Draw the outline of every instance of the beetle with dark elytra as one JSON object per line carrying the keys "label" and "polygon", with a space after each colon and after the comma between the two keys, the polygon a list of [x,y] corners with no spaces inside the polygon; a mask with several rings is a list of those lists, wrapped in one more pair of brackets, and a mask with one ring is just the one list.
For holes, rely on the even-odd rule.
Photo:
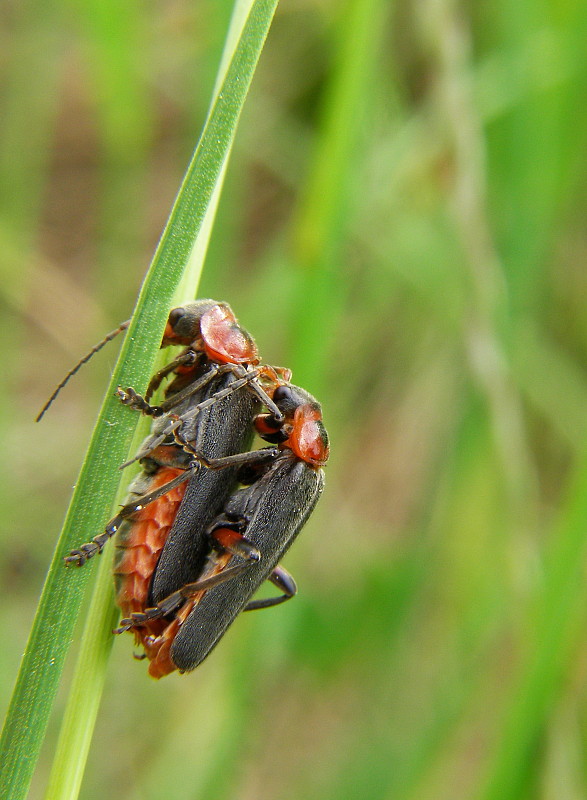
{"label": "beetle with dark elytra", "polygon": [[[130,462],[144,459],[144,470],[131,487],[131,499],[106,526],[104,531],[66,556],[66,562],[80,565],[101,551],[106,543],[120,528],[124,520],[169,493],[179,501],[187,494],[191,512],[184,511],[177,524],[196,525],[196,519],[205,524],[212,519],[234,486],[241,455],[248,450],[253,436],[252,421],[259,412],[262,401],[279,420],[281,413],[262,384],[271,392],[276,385],[286,382],[290,375],[288,370],[258,365],[258,352],[252,337],[239,325],[229,305],[204,299],[172,310],[162,341],[162,348],[171,344],[185,346],[182,352],[152,378],[144,399],[131,389],[117,391],[122,402],[155,417],[153,431]],[[167,388],[165,401],[159,406],[149,406],[147,400],[165,378],[171,375],[173,379]],[[270,458],[269,453],[257,456],[261,460]],[[150,513],[158,513],[159,507],[155,506]],[[191,446],[190,454],[183,448]]]}
{"label": "beetle with dark elytra", "polygon": [[[131,485],[129,501],[99,535],[67,556],[65,561],[81,565],[102,549],[109,538],[118,532],[114,571],[119,605],[126,616],[117,631],[132,630],[151,661],[149,672],[155,677],[195,668],[211,650],[240,611],[268,607],[284,601],[295,594],[295,581],[277,564],[311,512],[323,488],[322,466],[328,458],[328,444],[318,403],[302,389],[289,385],[289,370],[260,365],[255,342],[239,324],[228,305],[206,299],[172,310],[161,345],[184,345],[182,353],[153,376],[144,398],[131,389],[117,392],[123,403],[155,418],[153,430],[131,462],[140,459],[144,470]],[[260,584],[267,578],[282,590],[281,596],[264,600],[249,600]],[[161,405],[149,405],[151,396],[168,376],[173,376]],[[254,432],[275,446],[247,453]],[[237,490],[237,481],[249,485]],[[261,402],[268,412],[260,415]]]}
{"label": "beetle with dark elytra", "polygon": [[[301,388],[283,384],[274,390],[273,399],[284,415],[284,422],[279,422],[270,414],[258,415],[254,428],[263,439],[280,443],[266,450],[250,452],[243,460],[242,480],[251,483],[230,493],[222,510],[203,532],[205,547],[199,551],[200,560],[193,579],[187,583],[184,578],[183,559],[191,546],[190,531],[175,537],[175,545],[164,548],[151,580],[150,599],[157,605],[131,614],[123,620],[116,632],[135,630],[151,662],[149,672],[154,677],[161,677],[176,669],[187,671],[194,669],[210,652],[240,612],[273,606],[293,596],[297,590],[292,577],[278,564],[311,513],[323,490],[324,474],[322,469],[329,456],[328,439],[322,420],[321,408],[315,399]],[[267,578],[283,591],[282,596],[259,600],[250,599]],[[259,461],[255,454],[266,452],[273,454],[271,460]],[[201,544],[201,529],[196,536]]]}

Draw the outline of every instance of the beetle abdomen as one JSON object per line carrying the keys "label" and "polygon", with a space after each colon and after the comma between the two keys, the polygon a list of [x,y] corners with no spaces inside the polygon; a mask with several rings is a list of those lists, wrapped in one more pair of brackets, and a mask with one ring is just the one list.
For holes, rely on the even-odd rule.
{"label": "beetle abdomen", "polygon": [[[135,513],[132,518],[121,525],[116,546],[116,552],[113,571],[115,583],[116,601],[125,616],[138,611],[142,611],[146,607],[152,576],[186,490],[186,482],[176,487]],[[183,471],[167,467],[163,467],[147,479],[142,474],[131,487],[131,500],[140,491],[140,495],[150,493],[172,480]],[[141,634],[158,634],[166,624],[161,620],[153,620],[150,627],[140,630]]]}

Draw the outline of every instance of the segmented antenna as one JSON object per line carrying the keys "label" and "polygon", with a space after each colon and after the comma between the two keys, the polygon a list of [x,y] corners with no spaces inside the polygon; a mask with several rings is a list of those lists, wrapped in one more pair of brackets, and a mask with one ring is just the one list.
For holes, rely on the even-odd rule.
{"label": "segmented antenna", "polygon": [[95,353],[96,353],[106,344],[116,337],[120,333],[128,328],[131,320],[127,320],[119,325],[119,327],[108,334],[83,357],[77,363],[67,374],[64,378],[58,385],[49,398],[41,410],[36,418],[36,422],[40,421],[55,399],[61,390],[67,383],[72,376],[76,374],[83,364],[87,363]]}

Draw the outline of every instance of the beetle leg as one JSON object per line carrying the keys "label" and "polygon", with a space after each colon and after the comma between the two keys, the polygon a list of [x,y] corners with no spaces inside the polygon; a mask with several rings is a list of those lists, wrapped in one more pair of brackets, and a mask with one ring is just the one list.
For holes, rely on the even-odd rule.
{"label": "beetle leg", "polygon": [[160,406],[154,406],[149,404],[146,399],[139,394],[131,387],[123,389],[119,386],[116,391],[116,394],[122,403],[134,410],[140,411],[143,415],[156,417],[161,416],[164,412]]}
{"label": "beetle leg", "polygon": [[64,558],[66,564],[72,563],[82,567],[87,560],[100,553],[110,538],[115,535],[123,521],[152,502],[182,483],[190,479],[195,472],[200,469],[200,465],[196,464],[185,470],[173,479],[149,494],[142,497],[130,504],[123,506],[119,513],[107,523],[105,530],[90,541],[82,545],[77,549],[71,550],[69,555]]}
{"label": "beetle leg", "polygon": [[132,458],[120,465],[118,469],[122,470],[134,463],[142,459],[151,455],[156,451],[158,447],[164,443],[169,433],[174,433],[176,429],[179,429],[183,423],[182,419],[174,415],[170,415],[171,423],[166,426],[166,432],[153,435],[147,439],[148,444],[147,448],[143,445]]}
{"label": "beetle leg", "polygon": [[257,381],[248,384],[248,388],[254,393],[267,408],[275,420],[281,423],[284,419],[284,415],[269,395],[265,391]]}
{"label": "beetle leg", "polygon": [[187,351],[170,362],[157,372],[153,376],[150,381],[145,396],[145,401],[148,402],[152,396],[159,387],[164,379],[166,377],[173,372],[179,367],[186,366],[193,366],[202,355],[192,350]]}
{"label": "beetle leg", "polygon": [[[193,408],[183,418],[188,419],[193,417],[203,409],[226,397],[245,386],[256,395],[259,399],[268,409],[274,418],[279,422],[283,421],[284,415],[271,398],[258,382],[260,374],[259,370],[254,368],[245,368],[242,364],[228,364],[215,367],[215,375],[232,372],[236,379],[227,387]],[[165,411],[169,410],[199,389],[204,384],[197,382],[175,394],[170,399],[163,402],[160,407]]]}
{"label": "beetle leg", "polygon": [[203,409],[232,394],[245,386],[252,391],[269,410],[274,418],[279,422],[283,420],[283,414],[266,392],[258,383],[259,371],[251,368],[247,369],[238,364],[227,364],[220,366],[213,364],[204,376],[178,392],[174,393],[172,397],[164,401],[158,406],[149,406],[148,400],[150,396],[149,390],[144,398],[131,388],[124,390],[119,388],[118,393],[122,402],[148,415],[157,416],[170,411],[186,399],[199,391],[215,377],[227,373],[233,373],[236,379],[231,384],[195,406],[182,416],[182,420],[186,421],[193,418]]}
{"label": "beetle leg", "polygon": [[170,434],[174,434],[184,423],[194,418],[203,409],[208,407],[246,385],[258,375],[256,370],[245,371],[243,367],[239,365],[228,364],[222,366],[212,365],[209,371],[201,378],[175,394],[158,406],[150,406],[143,397],[130,387],[125,390],[118,388],[117,393],[123,403],[148,415],[158,417],[167,412],[193,394],[199,391],[215,377],[227,372],[231,372],[241,377],[225,389],[218,392],[181,415],[168,414],[168,422],[159,431],[157,436],[148,440],[148,446],[140,449],[134,456],[118,468],[123,469],[148,455],[166,439]]}
{"label": "beetle leg", "polygon": [[243,610],[248,611],[272,607],[282,603],[293,597],[297,592],[297,587],[294,579],[292,575],[279,564],[274,569],[268,579],[272,583],[284,593],[280,596],[264,599],[250,601]]}
{"label": "beetle leg", "polygon": [[[149,416],[159,416],[169,411],[191,395],[199,391],[218,375],[227,371],[231,371],[213,364],[207,372],[199,379],[191,383],[181,391],[174,393],[172,397],[157,406],[149,405],[148,400],[152,394],[150,384],[144,398],[131,387],[125,390],[119,387],[116,392],[122,403]],[[173,364],[181,360],[177,358]],[[195,406],[194,411],[200,408]]]}
{"label": "beetle leg", "polygon": [[186,420],[196,415],[202,409],[231,394],[258,376],[258,372],[254,370],[246,370],[242,365],[230,364],[219,365],[212,363],[206,373],[200,378],[174,394],[160,405],[164,412],[171,410],[205,386],[214,378],[224,374],[231,373],[238,379],[224,389],[219,391],[206,400],[196,405],[185,415]]}
{"label": "beetle leg", "polygon": [[202,455],[186,440],[182,436],[180,430],[177,428],[173,431],[176,442],[203,467],[214,470],[218,470],[233,466],[241,466],[268,463],[276,458],[279,452],[276,447],[267,448],[215,458],[207,458]]}
{"label": "beetle leg", "polygon": [[[179,590],[171,594],[152,608],[148,608],[143,612],[135,612],[121,621],[119,627],[113,632],[120,633],[144,625],[155,619],[167,616],[181,607],[185,602],[201,592],[206,591],[243,573],[252,565],[260,561],[261,555],[258,549],[242,534],[230,527],[220,527],[210,534],[212,547],[216,550],[243,558],[243,563],[223,569],[215,574],[185,585]],[[209,562],[212,568],[217,557],[212,556]]]}
{"label": "beetle leg", "polygon": [[146,624],[152,620],[167,616],[182,606],[186,600],[190,599],[196,594],[210,589],[243,573],[255,561],[251,561],[228,568],[213,576],[186,585],[169,596],[152,608],[148,608],[143,612],[133,612],[130,617],[121,620],[119,627],[113,633],[120,633]]}

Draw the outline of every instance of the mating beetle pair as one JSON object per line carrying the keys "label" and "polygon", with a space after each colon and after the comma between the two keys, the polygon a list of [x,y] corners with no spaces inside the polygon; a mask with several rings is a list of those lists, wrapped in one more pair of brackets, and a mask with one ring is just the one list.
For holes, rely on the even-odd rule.
{"label": "mating beetle pair", "polygon": [[[161,346],[184,345],[184,351],[153,377],[144,399],[131,389],[118,391],[122,402],[154,418],[153,430],[133,460],[140,459],[143,470],[131,486],[128,502],[100,535],[67,556],[65,562],[81,564],[102,550],[109,537],[118,533],[114,570],[118,603],[125,617],[116,632],[132,631],[150,661],[149,673],[158,678],[174,670],[187,671],[193,669],[208,655],[240,611],[273,606],[296,594],[295,581],[278,563],[314,508],[325,484],[322,468],[328,457],[328,441],[318,402],[304,390],[289,383],[289,370],[260,365],[255,343],[226,304],[205,299],[171,311]],[[280,596],[262,600],[250,600],[259,586],[268,579],[282,591]],[[149,405],[150,396],[169,375],[173,378],[160,405]],[[271,445],[263,449],[249,451],[254,432]]]}

